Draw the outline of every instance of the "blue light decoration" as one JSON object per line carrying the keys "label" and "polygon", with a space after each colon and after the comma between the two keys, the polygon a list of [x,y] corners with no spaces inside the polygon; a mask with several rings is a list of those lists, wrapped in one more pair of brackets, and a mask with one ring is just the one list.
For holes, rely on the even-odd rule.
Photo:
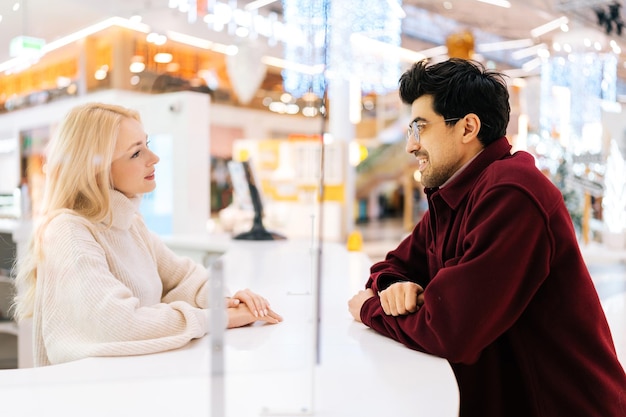
{"label": "blue light decoration", "polygon": [[324,96],[325,86],[324,70],[327,62],[326,55],[326,28],[328,20],[328,12],[330,0],[283,0],[283,13],[286,37],[284,41],[284,57],[287,62],[300,64],[300,68],[285,68],[282,72],[284,89],[295,97],[301,97],[307,93],[312,93],[319,97]]}
{"label": "blue light decoration", "polygon": [[559,55],[551,57],[542,65],[541,82],[541,113],[540,127],[545,136],[550,137],[562,122],[563,107],[554,102],[554,87],[561,87],[569,89],[570,103],[561,103],[569,106],[568,112],[570,116],[566,122],[569,126],[569,132],[559,132],[568,135],[567,141],[571,146],[570,150],[577,153],[586,147],[583,142],[591,139],[583,137],[584,125],[601,122],[602,101],[615,102],[617,95],[616,83],[617,77],[617,57],[611,53],[580,52],[569,54],[565,56]]}
{"label": "blue light decoration", "polygon": [[[343,38],[338,42],[331,44],[338,50],[331,50],[330,59],[330,69],[341,77],[346,80],[356,77],[361,81],[361,88],[363,92],[385,93],[397,89],[400,72],[400,61],[397,51],[401,44],[401,38],[402,20],[404,13],[401,0],[351,0],[344,2],[334,2],[331,17],[331,31],[335,26],[346,25],[346,31],[339,31],[348,35],[347,39]],[[351,54],[350,64],[346,64],[346,54]]]}
{"label": "blue light decoration", "polygon": [[401,23],[403,15],[401,0],[349,0],[332,2],[328,0],[283,0],[284,23],[289,35],[284,41],[285,61],[303,65],[307,68],[323,70],[305,73],[301,70],[288,68],[282,71],[285,90],[297,98],[307,93],[313,93],[319,97],[323,97],[328,73],[345,80],[356,78],[360,80],[363,92],[385,93],[397,88],[401,69],[397,50],[401,43]]}

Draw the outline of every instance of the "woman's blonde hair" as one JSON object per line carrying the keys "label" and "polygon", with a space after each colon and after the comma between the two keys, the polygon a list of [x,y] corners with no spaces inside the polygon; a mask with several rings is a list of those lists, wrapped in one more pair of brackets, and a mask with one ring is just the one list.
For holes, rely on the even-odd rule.
{"label": "woman's blonde hair", "polygon": [[63,212],[70,212],[82,216],[94,224],[110,218],[110,192],[112,185],[110,169],[121,122],[127,117],[140,121],[139,115],[136,111],[115,105],[100,103],[88,103],[74,108],[69,112],[56,131],[47,148],[44,171],[45,175],[45,187],[40,211],[33,221],[33,229],[27,251],[15,263],[16,275],[15,281],[17,292],[13,303],[14,315],[18,321],[33,315],[38,264],[44,255],[42,243],[45,228],[52,218]]}

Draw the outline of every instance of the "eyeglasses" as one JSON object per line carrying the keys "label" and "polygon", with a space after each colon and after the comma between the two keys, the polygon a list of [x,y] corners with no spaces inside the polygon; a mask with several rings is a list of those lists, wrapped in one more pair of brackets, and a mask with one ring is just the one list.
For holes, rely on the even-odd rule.
{"label": "eyeglasses", "polygon": [[449,118],[451,119],[446,119],[438,121],[430,122],[420,122],[413,120],[409,125],[407,133],[407,140],[413,139],[416,143],[420,143],[420,134],[422,130],[426,125],[447,122],[457,121],[463,118]]}

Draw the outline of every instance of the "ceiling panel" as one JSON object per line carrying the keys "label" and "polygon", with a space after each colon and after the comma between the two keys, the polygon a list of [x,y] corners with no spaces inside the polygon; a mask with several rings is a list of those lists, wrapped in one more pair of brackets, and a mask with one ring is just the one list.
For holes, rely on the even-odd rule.
{"label": "ceiling panel", "polygon": [[[19,9],[13,10],[15,2],[11,0],[1,0],[0,5],[0,63],[9,59],[9,43],[12,38],[21,35],[43,38],[48,42],[111,16],[129,17],[137,12],[143,16],[143,21],[157,31],[173,30],[220,42],[228,42],[227,35],[213,32],[201,20],[190,24],[186,15],[168,7],[168,0],[21,0]],[[545,42],[550,44],[556,31],[534,38],[530,36],[530,30],[564,15],[570,18],[570,28],[586,27],[603,34],[604,30],[598,25],[595,9],[602,8],[607,10],[613,0],[510,0],[511,8],[500,7],[477,0],[405,0],[404,5],[422,10],[437,16],[457,22],[459,29],[463,28],[491,35],[501,40],[531,39],[535,43]],[[414,28],[409,37],[402,42],[404,46],[414,49],[433,47],[426,38],[426,29]],[[261,13],[280,10],[280,0],[261,9]],[[625,35],[617,36],[613,33],[610,38],[615,39],[626,50]],[[236,3],[241,7],[250,2],[241,0]],[[410,17],[403,24],[407,27],[411,26]]]}

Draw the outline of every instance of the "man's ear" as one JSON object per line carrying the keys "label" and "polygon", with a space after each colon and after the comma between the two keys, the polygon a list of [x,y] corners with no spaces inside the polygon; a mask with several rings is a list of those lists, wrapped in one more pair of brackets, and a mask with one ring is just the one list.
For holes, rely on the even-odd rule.
{"label": "man's ear", "polygon": [[476,114],[472,113],[468,113],[463,119],[464,120],[465,132],[464,130],[463,140],[464,144],[474,140],[478,140],[478,134],[480,130],[481,124],[480,118]]}

